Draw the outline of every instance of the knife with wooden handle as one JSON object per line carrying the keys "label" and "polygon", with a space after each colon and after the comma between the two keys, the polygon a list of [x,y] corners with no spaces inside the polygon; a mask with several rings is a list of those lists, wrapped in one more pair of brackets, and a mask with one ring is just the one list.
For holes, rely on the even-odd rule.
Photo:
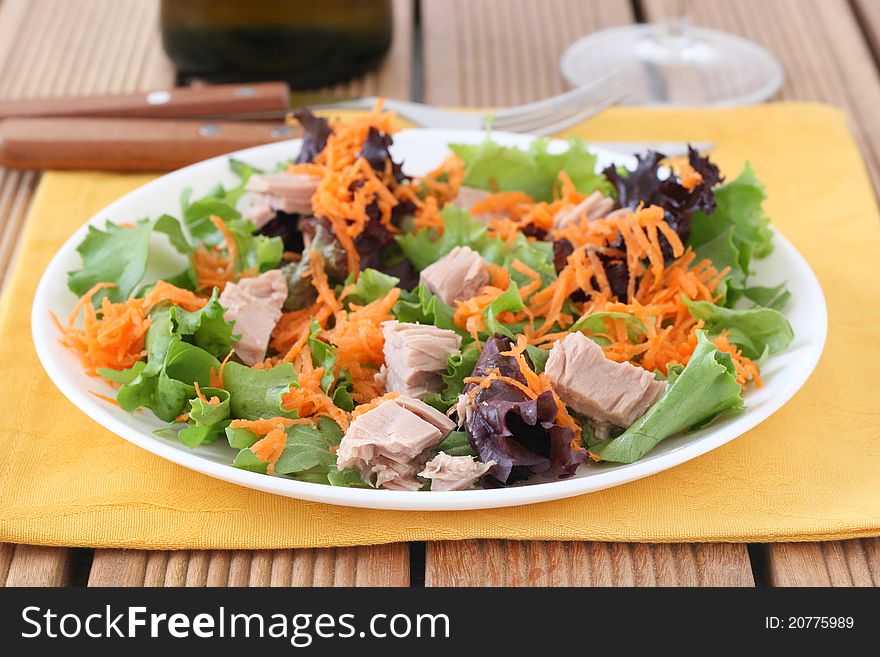
{"label": "knife with wooden handle", "polygon": [[282,117],[290,107],[290,88],[285,82],[263,82],[265,83],[231,84],[194,87],[183,87],[132,94],[0,101],[0,119],[13,118],[61,116],[72,117],[184,118],[208,118],[217,119],[233,117],[269,116]]}
{"label": "knife with wooden handle", "polygon": [[232,121],[215,122],[182,120],[73,118],[12,118],[0,121],[0,166],[12,169],[87,169],[129,171],[162,171],[171,170],[215,156],[254,146],[298,137],[302,134],[300,128],[279,123]]}

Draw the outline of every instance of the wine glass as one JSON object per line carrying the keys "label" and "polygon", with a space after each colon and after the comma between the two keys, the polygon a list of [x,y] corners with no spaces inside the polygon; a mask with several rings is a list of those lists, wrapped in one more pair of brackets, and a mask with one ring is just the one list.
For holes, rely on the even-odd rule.
{"label": "wine glass", "polygon": [[693,27],[687,23],[687,0],[668,0],[667,18],[660,23],[633,25],[603,30],[586,36],[569,46],[560,59],[561,73],[571,85],[580,86],[615,73],[625,87],[623,104],[681,106],[733,106],[757,103],[771,98],[780,88],[784,79],[782,66],[774,56],[753,42],[731,34],[705,28]]}

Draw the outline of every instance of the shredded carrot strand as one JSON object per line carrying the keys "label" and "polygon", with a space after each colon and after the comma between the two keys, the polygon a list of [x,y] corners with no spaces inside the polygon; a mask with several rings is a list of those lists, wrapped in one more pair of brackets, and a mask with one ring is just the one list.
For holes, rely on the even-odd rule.
{"label": "shredded carrot strand", "polygon": [[115,399],[97,392],[89,390],[89,393],[101,400],[111,404],[118,407],[120,403]]}
{"label": "shredded carrot strand", "polygon": [[97,369],[106,368],[117,370],[128,369],[145,356],[145,335],[152,321],[148,314],[152,307],[161,302],[167,302],[191,311],[202,307],[206,301],[187,291],[160,280],[144,298],[131,298],[123,302],[111,302],[108,297],[104,297],[98,310],[94,309],[93,300],[98,291],[115,288],[113,283],[98,283],[80,297],[69,314],[67,325],[63,325],[53,313],[51,317],[62,335],[60,343],[75,350],[89,375],[95,375]]}

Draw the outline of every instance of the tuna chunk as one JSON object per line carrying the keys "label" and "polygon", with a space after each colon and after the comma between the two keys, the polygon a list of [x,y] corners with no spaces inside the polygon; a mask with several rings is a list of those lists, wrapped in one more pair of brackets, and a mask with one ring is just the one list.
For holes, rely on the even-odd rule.
{"label": "tuna chunk", "polygon": [[290,214],[311,214],[312,210],[311,199],[319,184],[320,178],[305,174],[297,174],[285,172],[252,175],[245,188],[252,193],[251,206],[246,215],[259,228],[273,218],[278,210]]}
{"label": "tuna chunk", "polygon": [[553,227],[556,229],[561,229],[572,223],[583,220],[592,221],[605,217],[611,213],[615,205],[615,201],[608,197],[603,196],[600,192],[595,191],[577,205],[572,208],[560,210],[553,219]]}
{"label": "tuna chunk", "polygon": [[238,283],[228,283],[219,297],[219,301],[226,311],[224,315],[226,320],[235,322],[234,333],[241,336],[235,344],[235,351],[242,362],[250,366],[264,359],[271,334],[282,314],[281,308],[288,295],[287,283],[279,270],[270,270],[257,277],[241,279]]}
{"label": "tuna chunk", "polygon": [[418,490],[422,485],[415,476],[423,468],[432,448],[441,442],[453,427],[453,423],[439,412],[416,399],[401,397],[381,403],[353,420],[342,439],[337,451],[337,467],[341,469],[353,467],[358,469],[368,482],[375,474],[375,486],[399,490]]}
{"label": "tuna chunk", "polygon": [[442,451],[426,463],[423,471],[418,475],[431,480],[431,491],[449,491],[464,490],[472,488],[478,478],[485,474],[495,464],[494,460],[484,464],[469,456],[450,456]]}
{"label": "tuna chunk", "polygon": [[471,298],[477,294],[489,281],[489,276],[485,262],[478,253],[466,246],[458,246],[421,272],[419,282],[448,305],[453,305],[455,301]]}
{"label": "tuna chunk", "polygon": [[385,375],[385,389],[420,399],[431,393],[439,392],[444,388],[441,374],[446,372],[447,360],[449,355],[460,351],[461,337],[453,331],[426,325],[393,321],[387,321],[382,323],[384,339]]}
{"label": "tuna chunk", "polygon": [[606,422],[619,427],[628,427],[646,411],[663,393],[666,386],[665,382],[655,380],[650,372],[628,363],[617,363],[606,358],[600,346],[581,333],[572,333],[553,346],[546,364],[545,371],[559,397],[574,410],[598,422]]}
{"label": "tuna chunk", "polygon": [[419,400],[405,396],[399,396],[394,401],[399,405],[418,416],[421,419],[431,424],[441,431],[444,438],[454,429],[456,425],[450,418],[433,407]]}

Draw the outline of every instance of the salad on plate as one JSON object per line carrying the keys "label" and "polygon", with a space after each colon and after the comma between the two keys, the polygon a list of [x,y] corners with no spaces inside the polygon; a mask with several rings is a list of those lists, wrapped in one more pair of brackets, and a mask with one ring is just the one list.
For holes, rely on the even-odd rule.
{"label": "salad on plate", "polygon": [[[765,191],[748,164],[735,179],[725,180],[717,166],[694,150],[681,159],[653,152],[637,156],[635,168],[597,167],[585,143],[571,137],[565,148],[538,138],[526,149],[498,145],[489,134],[480,144],[449,144],[450,155],[425,176],[412,176],[391,156],[395,116],[379,108],[346,121],[325,119],[302,109],[295,116],[305,129],[299,152],[269,172],[230,159],[241,184],[228,188],[218,185],[199,199],[183,190],[180,213],[91,228],[78,248],[83,265],[68,275],[68,287],[79,299],[66,322],[56,319],[62,342],[78,355],[86,372],[113,384],[116,398],[99,396],[129,412],[150,412],[167,424],[160,431],[192,449],[220,440],[234,448],[233,467],[325,485],[443,491],[553,481],[600,462],[633,463],[670,436],[707,426],[721,416],[743,410],[745,388],[762,385],[760,367],[769,354],[785,349],[794,335],[781,310],[790,296],[785,288],[749,286],[750,263],[771,253],[773,233],[762,207]],[[187,263],[179,274],[146,281],[147,262],[159,241],[166,241]]]}

